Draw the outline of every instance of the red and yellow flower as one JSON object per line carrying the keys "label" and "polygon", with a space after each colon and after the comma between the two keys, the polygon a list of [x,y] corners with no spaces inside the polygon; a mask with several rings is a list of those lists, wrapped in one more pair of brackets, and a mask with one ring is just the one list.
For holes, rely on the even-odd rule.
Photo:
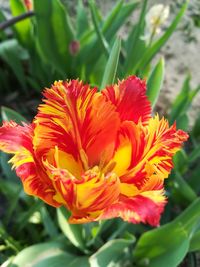
{"label": "red and yellow flower", "polygon": [[47,203],[55,207],[64,206],[71,212],[70,223],[82,223],[117,217],[129,222],[136,223],[143,222],[154,226],[159,224],[160,216],[166,202],[163,186],[164,180],[169,174],[173,166],[172,157],[181,147],[182,143],[187,140],[188,135],[181,130],[176,130],[175,124],[170,127],[168,123],[164,118],[160,119],[158,115],[151,117],[151,108],[146,96],[146,83],[133,75],[115,85],[109,86],[99,93],[96,87],[92,89],[88,86],[77,80],[55,82],[51,88],[44,91],[44,100],[38,109],[38,113],[31,124],[17,125],[14,121],[4,123],[0,130],[0,148],[5,152],[14,154],[10,161],[15,169],[23,184],[26,193],[40,198]]}

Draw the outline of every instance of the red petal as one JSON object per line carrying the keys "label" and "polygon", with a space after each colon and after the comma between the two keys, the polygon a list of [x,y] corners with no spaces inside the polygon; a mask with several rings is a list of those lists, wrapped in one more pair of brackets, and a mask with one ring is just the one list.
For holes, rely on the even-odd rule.
{"label": "red petal", "polygon": [[110,86],[103,90],[102,92],[107,98],[109,100],[117,107],[117,111],[121,114],[120,115],[121,120],[127,120],[135,122],[137,124],[140,119],[144,125],[150,119],[151,111],[151,107],[146,95],[146,83],[135,76],[129,76],[126,80],[120,81],[116,85]]}
{"label": "red petal", "polygon": [[16,169],[16,173],[21,179],[26,193],[32,195],[36,195],[42,199],[49,204],[55,206],[59,205],[53,198],[56,193],[53,187],[51,182],[44,172],[40,166],[34,156],[32,143],[33,135],[33,129],[32,125],[23,124],[24,126],[17,125],[16,123],[11,121],[12,122],[5,122],[1,128],[0,126],[0,149],[7,153],[15,154],[10,161]]}
{"label": "red petal", "polygon": [[42,104],[39,108],[39,112],[34,123],[36,124],[34,142],[35,148],[38,154],[41,155],[48,152],[52,147],[58,146],[59,149],[69,154],[72,154],[76,160],[81,159],[85,168],[86,169],[98,163],[104,150],[109,144],[114,142],[119,125],[119,118],[114,106],[110,102],[106,100],[104,96],[96,92],[96,89],[92,89],[77,80],[73,80],[68,82],[56,82],[52,88],[46,90],[44,94],[47,99],[44,100],[45,104]]}
{"label": "red petal", "polygon": [[131,222],[134,223],[141,223],[139,222],[147,223],[153,226],[157,226],[159,225],[161,213],[163,212],[164,206],[166,202],[165,198],[162,195],[162,190],[158,191],[156,191],[152,192],[152,199],[150,193],[146,196],[141,194],[131,198],[129,198],[122,196],[121,197],[118,203],[114,204],[106,209],[101,217],[101,219],[107,219],[116,217],[120,217],[125,221]]}

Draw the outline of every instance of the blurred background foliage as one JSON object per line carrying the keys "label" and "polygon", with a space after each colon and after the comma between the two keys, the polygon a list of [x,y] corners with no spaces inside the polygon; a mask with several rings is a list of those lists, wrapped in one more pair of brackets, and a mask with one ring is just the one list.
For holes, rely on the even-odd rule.
{"label": "blurred background foliage", "polygon": [[[10,0],[9,16],[0,9],[0,70],[1,120],[14,120],[19,123],[27,120],[31,120],[36,111],[36,107],[41,98],[41,91],[45,86],[49,87],[55,80],[64,79],[79,78],[101,89],[107,84],[111,84],[118,78],[122,79],[132,74],[136,75],[147,80],[147,94],[156,113],[159,93],[162,87],[165,73],[165,59],[158,56],[158,52],[167,42],[175,30],[186,22],[196,27],[200,25],[200,12],[190,6],[189,21],[184,14],[188,6],[188,1],[174,1],[171,14],[167,24],[161,21],[165,13],[167,21],[167,9],[153,17],[147,0],[139,1],[115,1],[112,8],[104,15],[95,0],[86,1],[46,0],[25,1],[21,0]],[[194,99],[200,90],[200,85],[195,88],[191,86],[191,75],[186,75],[182,88],[170,107],[167,115],[170,123],[176,122],[178,128],[188,131],[191,137],[185,148],[174,157],[174,169],[166,183],[166,192],[169,202],[162,217],[161,227],[152,230],[149,226],[128,224],[117,219],[82,225],[69,225],[65,219],[70,215],[64,210],[51,208],[35,198],[25,195],[21,183],[7,163],[9,157],[2,153],[0,159],[1,170],[0,189],[0,263],[4,266],[18,267],[89,266],[95,267],[114,266],[147,266],[152,267],[199,266],[200,236],[200,183],[199,178],[200,168],[199,164],[200,152],[200,115],[191,128],[188,112]],[[133,13],[137,13],[137,19],[133,21],[130,19]],[[197,0],[195,7],[200,4]]]}

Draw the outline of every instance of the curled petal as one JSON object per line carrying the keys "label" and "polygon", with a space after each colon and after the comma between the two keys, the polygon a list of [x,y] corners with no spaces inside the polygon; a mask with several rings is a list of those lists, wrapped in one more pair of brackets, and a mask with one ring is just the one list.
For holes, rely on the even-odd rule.
{"label": "curled petal", "polygon": [[73,80],[68,82],[55,82],[53,88],[45,90],[44,97],[45,95],[44,103],[39,107],[39,111],[34,123],[36,125],[34,133],[34,147],[39,155],[43,154],[49,151],[49,149],[58,145],[60,150],[72,155],[76,160],[80,159],[82,161],[84,169],[88,169],[88,166],[94,166],[99,160],[106,147],[114,142],[119,126],[119,117],[113,105],[102,95],[95,89],[90,89],[88,85],[85,85],[77,80]]}
{"label": "curled petal", "polygon": [[14,154],[10,161],[15,169],[16,167],[16,172],[22,181],[24,188],[25,192],[30,195],[36,195],[43,200],[49,204],[55,206],[59,205],[53,198],[55,191],[48,177],[42,169],[38,161],[34,157],[33,149],[32,145],[33,133],[33,125],[29,125],[25,124],[23,126],[19,125],[12,121],[10,122],[5,122],[1,128],[0,126],[0,149],[7,153]]}
{"label": "curled petal", "polygon": [[162,184],[163,179],[167,178],[173,166],[172,160],[173,156],[177,151],[181,149],[182,143],[188,139],[188,134],[180,130],[176,131],[176,124],[170,127],[167,121],[163,117],[160,121],[158,115],[150,119],[148,125],[142,128],[143,134],[140,136],[145,136],[144,145],[142,153],[140,158],[137,164],[132,166],[132,169],[120,178],[122,182],[129,183],[134,183],[140,190],[142,187],[149,188],[159,188],[159,185]]}
{"label": "curled petal", "polygon": [[106,207],[111,205],[117,201],[119,196],[120,192],[119,180],[117,176],[112,174],[106,176],[102,176],[98,168],[99,167],[95,167],[84,174],[80,180],[78,180],[65,170],[57,169],[49,165],[49,169],[51,172],[54,185],[57,191],[60,195],[60,199],[63,200],[62,204],[64,205],[71,211],[72,215],[69,219],[70,223],[83,223],[92,221],[96,221],[102,213]]}
{"label": "curled petal", "polygon": [[141,223],[139,222],[147,223],[153,226],[158,226],[160,221],[160,217],[166,203],[166,199],[163,195],[163,190],[154,190],[156,191],[143,192],[143,193],[131,198],[129,197],[121,196],[118,203],[116,203],[109,207],[105,210],[101,217],[101,219],[107,219],[115,217],[119,217],[126,221],[134,223]]}
{"label": "curled petal", "polygon": [[121,120],[123,121],[125,120],[132,121],[137,124],[140,120],[144,124],[146,124],[150,117],[151,113],[151,107],[146,95],[146,83],[135,76],[130,76],[125,80],[119,81],[118,84],[113,85],[106,88],[102,92],[107,98],[109,100],[116,106],[116,108],[120,115]]}

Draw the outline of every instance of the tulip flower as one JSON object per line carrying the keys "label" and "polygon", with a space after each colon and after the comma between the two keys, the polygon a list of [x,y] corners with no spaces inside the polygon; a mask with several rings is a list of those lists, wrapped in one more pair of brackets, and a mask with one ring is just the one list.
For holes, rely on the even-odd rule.
{"label": "tulip flower", "polygon": [[144,222],[156,227],[159,223],[161,214],[167,201],[164,192],[164,181],[168,176],[173,166],[172,157],[181,147],[183,142],[187,140],[188,136],[183,130],[176,130],[176,125],[169,126],[167,120],[158,116],[151,117],[151,107],[146,95],[146,83],[133,75],[124,80],[120,81],[116,84],[108,86],[100,92],[95,88],[91,88],[80,80],[59,81],[55,82],[50,89],[45,89],[43,103],[39,106],[37,114],[31,124],[19,125],[12,121],[4,123],[0,130],[0,150],[14,155],[10,160],[22,182],[26,193],[38,197],[50,205],[56,207],[63,206],[71,212],[70,223],[83,223],[118,217],[126,221],[134,223]]}

